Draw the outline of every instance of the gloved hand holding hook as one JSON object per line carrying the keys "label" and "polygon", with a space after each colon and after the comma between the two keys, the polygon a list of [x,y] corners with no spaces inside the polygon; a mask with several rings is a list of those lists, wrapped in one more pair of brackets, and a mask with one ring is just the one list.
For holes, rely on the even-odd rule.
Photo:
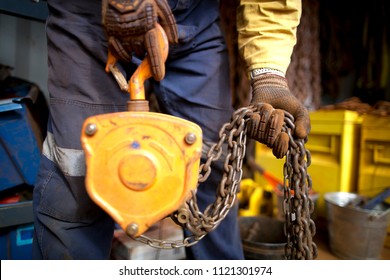
{"label": "gloved hand holding hook", "polygon": [[169,6],[166,0],[135,0],[131,1],[125,0],[103,0],[102,13],[103,23],[108,39],[108,45],[109,51],[106,72],[112,71],[111,67],[114,66],[117,60],[121,60],[125,62],[131,62],[133,52],[142,59],[147,53],[153,77],[158,81],[162,80],[165,74],[165,60],[160,47],[158,47],[158,33],[157,26],[161,25],[165,32],[170,44],[178,43],[178,36],[176,22]]}

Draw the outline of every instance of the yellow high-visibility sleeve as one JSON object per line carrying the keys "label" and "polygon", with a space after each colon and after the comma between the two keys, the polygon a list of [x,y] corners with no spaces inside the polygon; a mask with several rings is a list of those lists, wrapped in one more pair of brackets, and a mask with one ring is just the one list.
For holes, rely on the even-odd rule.
{"label": "yellow high-visibility sleeve", "polygon": [[248,73],[252,70],[258,68],[270,68],[279,70],[285,73],[290,63],[293,49],[296,42],[296,31],[299,24],[302,10],[302,5],[301,0],[241,0],[237,12],[237,20],[238,42],[239,51],[246,62]]}

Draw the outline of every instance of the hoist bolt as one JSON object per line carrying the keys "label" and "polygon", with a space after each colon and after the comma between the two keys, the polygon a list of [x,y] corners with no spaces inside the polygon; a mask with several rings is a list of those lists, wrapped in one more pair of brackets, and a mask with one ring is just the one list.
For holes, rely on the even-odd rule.
{"label": "hoist bolt", "polygon": [[179,209],[177,218],[179,222],[180,223],[184,224],[188,222],[189,218],[189,214],[187,209],[182,208],[180,209]]}
{"label": "hoist bolt", "polygon": [[126,232],[128,235],[133,237],[134,236],[138,233],[138,224],[134,223],[132,223],[128,225],[126,229]]}
{"label": "hoist bolt", "polygon": [[90,123],[86,126],[85,131],[85,133],[90,136],[94,135],[96,133],[97,129],[97,125],[94,123]]}
{"label": "hoist bolt", "polygon": [[190,145],[194,144],[196,141],[196,136],[195,134],[190,132],[191,133],[187,133],[185,137],[185,142]]}

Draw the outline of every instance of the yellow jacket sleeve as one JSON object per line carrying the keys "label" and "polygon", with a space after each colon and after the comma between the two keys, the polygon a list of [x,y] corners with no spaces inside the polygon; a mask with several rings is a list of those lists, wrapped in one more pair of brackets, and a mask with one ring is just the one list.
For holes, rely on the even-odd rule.
{"label": "yellow jacket sleeve", "polygon": [[270,68],[279,70],[285,73],[290,63],[293,48],[296,43],[296,30],[300,20],[302,7],[301,0],[241,0],[237,12],[237,20],[238,42],[239,51],[246,62],[248,73],[252,70],[258,68]]}

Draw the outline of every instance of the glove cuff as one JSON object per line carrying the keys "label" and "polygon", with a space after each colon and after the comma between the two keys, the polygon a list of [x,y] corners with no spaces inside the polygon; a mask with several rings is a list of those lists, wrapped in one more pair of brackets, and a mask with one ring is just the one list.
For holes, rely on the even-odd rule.
{"label": "glove cuff", "polygon": [[252,79],[258,76],[265,74],[270,74],[277,75],[284,78],[285,76],[285,74],[281,71],[277,69],[269,68],[256,68],[258,69],[253,69],[250,74],[251,79]]}
{"label": "glove cuff", "polygon": [[264,88],[282,88],[286,90],[289,90],[287,79],[278,75],[270,74],[263,74],[255,77],[251,80],[251,83],[254,90],[261,88],[264,90]]}

